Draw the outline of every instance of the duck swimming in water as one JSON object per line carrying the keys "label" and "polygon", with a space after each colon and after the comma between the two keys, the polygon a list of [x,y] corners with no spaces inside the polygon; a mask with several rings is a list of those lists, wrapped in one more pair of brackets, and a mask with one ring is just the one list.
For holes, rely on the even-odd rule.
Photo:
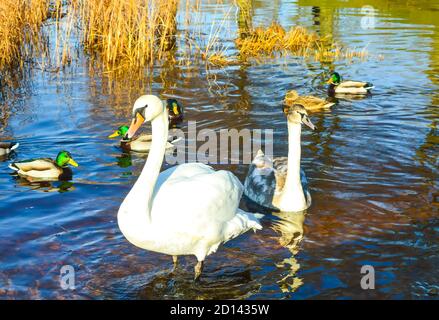
{"label": "duck swimming in water", "polygon": [[[119,128],[107,137],[112,138],[121,137],[120,145],[122,149],[128,151],[143,152],[147,152],[151,149],[152,139],[152,134],[144,134],[140,135],[136,138],[129,139],[127,138],[128,126],[119,126]],[[183,109],[181,105],[174,99],[166,99],[166,106],[168,113],[169,128],[175,127],[182,122],[184,118],[183,113]],[[166,149],[170,149],[174,148],[176,142],[178,142],[181,138],[172,139],[172,137],[168,137],[168,141],[166,145]]]}
{"label": "duck swimming in water", "polygon": [[374,88],[373,84],[369,82],[355,81],[348,80],[343,82],[341,77],[338,72],[333,72],[327,82],[329,85],[328,90],[328,94],[331,96],[335,94],[361,95],[364,95],[370,92],[370,90]]}
{"label": "duck swimming in water", "polygon": [[[152,134],[144,134],[140,135],[136,138],[130,139],[125,139],[126,135],[128,131],[129,127],[124,125],[119,127],[114,133],[108,136],[109,138],[122,137],[120,141],[120,147],[124,150],[129,151],[142,152],[147,152],[151,149],[152,141]],[[168,137],[168,141],[166,145],[166,149],[171,149],[176,146],[174,144],[180,140],[180,138],[172,139],[172,137]]]}
{"label": "duck swimming in water", "polygon": [[15,162],[9,165],[9,168],[13,170],[21,177],[31,181],[47,181],[68,180],[72,178],[72,170],[67,166],[70,165],[75,167],[79,166],[68,151],[60,151],[55,160],[48,158],[40,158]]}
{"label": "duck swimming in water", "polygon": [[301,96],[294,90],[290,90],[286,95],[284,100],[284,104],[288,106],[293,106],[291,105],[298,104],[303,105],[308,112],[317,112],[322,110],[326,110],[332,107],[335,103],[313,96]]}

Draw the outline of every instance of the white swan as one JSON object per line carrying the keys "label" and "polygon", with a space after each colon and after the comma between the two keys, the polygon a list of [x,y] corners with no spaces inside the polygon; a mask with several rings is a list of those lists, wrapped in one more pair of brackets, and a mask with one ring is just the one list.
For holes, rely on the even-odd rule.
{"label": "white swan", "polygon": [[206,165],[199,163],[190,163],[178,165],[160,173],[168,136],[168,117],[166,107],[158,97],[151,95],[146,95],[137,99],[133,108],[133,119],[127,134],[130,139],[144,122],[151,121],[153,138],[151,149],[144,167],[138,179],[122,203],[117,216],[120,230],[131,243],[141,248],[173,256],[175,267],[178,255],[195,255],[198,261],[195,270],[195,280],[199,279],[203,266],[203,262],[206,256],[216,251],[220,244],[226,242],[251,229],[255,230],[262,228],[255,216],[238,208],[243,188],[236,176],[227,171],[216,171]]}
{"label": "white swan", "polygon": [[308,190],[308,185],[305,174],[300,168],[301,154],[301,125],[302,123],[308,126],[314,131],[315,127],[309,119],[305,108],[299,104],[294,104],[293,106],[284,108],[288,122],[288,157],[275,158],[273,160],[266,156],[259,150],[250,167],[244,185],[244,194],[253,201],[262,206],[272,209],[288,212],[298,212],[307,209],[311,204],[311,196]]}

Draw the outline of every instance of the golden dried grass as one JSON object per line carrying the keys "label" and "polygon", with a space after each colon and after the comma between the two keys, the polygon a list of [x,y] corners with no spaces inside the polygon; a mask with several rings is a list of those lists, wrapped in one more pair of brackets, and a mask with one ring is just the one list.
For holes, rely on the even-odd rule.
{"label": "golden dried grass", "polygon": [[[44,64],[51,65],[55,71],[71,61],[71,46],[78,40],[83,49],[108,72],[124,72],[128,69],[138,69],[145,66],[151,66],[159,60],[175,60],[177,33],[177,12],[180,7],[180,0],[70,0],[66,2],[62,0],[1,0],[0,5],[0,69],[6,66],[21,66],[39,53],[38,62],[43,70],[48,70]],[[301,27],[294,27],[287,31],[276,22],[266,28],[253,28],[248,24],[248,29],[236,40],[240,61],[244,62],[247,58],[287,52],[305,56],[313,56],[319,61],[343,58],[352,59],[357,57],[364,58],[368,53],[364,50],[345,49],[335,44],[327,44],[327,41]],[[187,49],[178,60],[191,61],[197,56],[212,65],[223,66],[236,63],[236,57],[228,57],[222,34],[230,34],[227,25],[232,7],[224,14],[224,18],[218,23],[212,23],[208,36],[198,28],[191,28],[188,24],[203,25],[199,23],[201,0],[186,0],[181,9],[186,9],[183,31],[180,35],[183,43],[187,43]],[[56,23],[55,34],[41,32],[43,24],[47,19],[51,19]],[[50,40],[55,36],[55,46],[48,47]],[[72,39],[71,33],[77,31],[77,39]]]}
{"label": "golden dried grass", "polygon": [[17,65],[22,66],[27,57],[31,54],[35,48],[31,44],[38,44],[39,40],[39,33],[41,25],[48,17],[50,0],[2,0],[0,3],[0,69]]}
{"label": "golden dried grass", "polygon": [[109,69],[125,64],[138,67],[151,64],[156,60],[160,60],[166,51],[170,50],[174,45],[176,29],[176,16],[179,0],[170,0],[166,1],[156,0],[97,0],[93,1],[80,1],[79,12],[82,24],[82,43],[87,51],[98,56]]}
{"label": "golden dried grass", "polygon": [[307,57],[312,56],[318,61],[345,58],[351,59],[355,57],[364,58],[367,56],[367,52],[364,50],[345,49],[337,44],[332,44],[328,45],[326,40],[300,26],[292,27],[287,31],[280,25],[274,22],[267,28],[258,27],[250,31],[245,37],[241,37],[235,40],[237,46],[239,50],[241,58],[245,59],[250,57],[254,58],[259,56],[270,55],[277,53],[292,53],[296,55]]}

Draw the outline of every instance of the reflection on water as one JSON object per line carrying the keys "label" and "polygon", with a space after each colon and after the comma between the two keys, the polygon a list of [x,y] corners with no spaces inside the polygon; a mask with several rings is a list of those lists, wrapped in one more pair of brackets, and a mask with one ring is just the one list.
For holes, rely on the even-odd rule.
{"label": "reflection on water", "polygon": [[283,259],[283,261],[276,264],[277,268],[287,268],[287,274],[281,279],[277,281],[283,293],[284,292],[295,292],[303,283],[302,279],[296,275],[300,268],[300,264],[295,257],[299,251],[299,247],[304,235],[303,226],[305,218],[305,212],[293,213],[278,212],[273,214],[274,216],[279,218],[279,220],[274,222],[272,227],[279,235],[279,243],[291,252],[291,257]]}
{"label": "reflection on water", "polygon": [[57,192],[61,193],[75,190],[75,188],[72,182],[66,181],[58,181],[54,182],[44,181],[29,181],[25,179],[17,177],[16,178],[17,184],[18,186],[30,188],[28,189],[33,190],[44,192]]}
{"label": "reflection on water", "polygon": [[131,154],[127,153],[122,153],[121,155],[117,156],[116,155],[117,165],[122,168],[126,168],[132,166],[132,159]]}
{"label": "reflection on water", "polygon": [[[162,298],[209,299],[213,298],[288,299],[323,298],[438,298],[439,230],[439,142],[438,133],[439,105],[439,65],[438,4],[432,1],[324,1],[300,0],[292,1],[238,1],[238,13],[229,17],[230,30],[221,35],[230,55],[236,55],[233,39],[251,27],[267,25],[275,18],[286,28],[299,24],[351,47],[362,48],[385,58],[351,63],[344,61],[317,62],[288,56],[268,58],[260,62],[235,63],[224,68],[187,63],[182,64],[169,62],[138,74],[105,74],[85,61],[67,68],[55,77],[34,72],[20,78],[10,87],[0,87],[0,140],[18,141],[20,146],[13,158],[0,162],[0,298]],[[281,108],[285,92],[293,89],[302,95],[326,96],[326,79],[334,68],[346,78],[371,81],[376,86],[371,95],[358,99],[340,97],[331,111],[311,115],[318,129],[313,132],[304,130],[302,136],[302,165],[309,179],[313,202],[306,214],[267,214],[262,221],[264,229],[235,239],[207,258],[205,271],[199,285],[192,282],[195,257],[184,257],[179,269],[172,273],[171,257],[137,249],[125,240],[117,226],[117,210],[141,171],[147,155],[123,152],[114,141],[107,139],[108,132],[130,120],[131,105],[139,95],[148,93],[177,98],[184,106],[186,119],[181,128],[188,137],[188,120],[196,121],[198,129],[274,129],[274,156],[287,155],[287,128]],[[13,178],[8,167],[9,161],[48,156],[64,149],[69,150],[81,166],[75,169],[72,181],[31,184]],[[67,264],[75,266],[77,290],[60,290],[58,280],[60,267]],[[376,289],[367,291],[360,289],[360,269],[366,263],[376,269]],[[361,29],[361,7],[365,4],[376,7],[376,29]],[[203,23],[220,22],[229,5],[226,1],[218,11],[213,4],[201,6],[208,19]],[[232,170],[243,182],[248,169],[246,165],[213,165],[217,169]],[[173,54],[180,59],[178,47]]]}

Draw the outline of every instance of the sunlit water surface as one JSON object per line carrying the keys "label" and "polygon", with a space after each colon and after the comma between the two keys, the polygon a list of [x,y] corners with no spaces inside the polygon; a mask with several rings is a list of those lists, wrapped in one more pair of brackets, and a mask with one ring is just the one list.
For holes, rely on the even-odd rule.
{"label": "sunlit water surface", "polygon": [[[367,1],[376,8],[375,29],[361,29],[361,1],[253,1],[253,25],[267,25],[276,19],[287,28],[298,23],[352,47],[367,48],[373,57],[363,62],[350,64],[346,61],[325,64],[294,57],[273,58],[259,63],[206,69],[204,65],[157,67],[150,81],[117,81],[110,88],[99,74],[92,75],[85,61],[58,75],[35,73],[12,100],[3,102],[2,108],[9,106],[0,131],[0,140],[18,140],[21,146],[13,159],[55,156],[60,149],[68,149],[80,165],[70,183],[29,184],[10,175],[8,161],[0,162],[0,298],[213,299],[396,298],[438,298],[439,284],[439,209],[439,138],[438,134],[439,104],[439,64],[438,5],[422,0],[417,7],[407,7],[404,1],[397,1],[392,8],[386,1]],[[295,89],[304,94],[325,95],[325,76],[334,68],[346,77],[371,81],[376,87],[371,96],[360,100],[341,99],[331,112],[313,114],[311,118],[317,127],[315,132],[304,129],[302,136],[302,164],[310,182],[313,204],[306,214],[267,214],[262,221],[264,229],[256,233],[248,233],[228,243],[207,259],[203,277],[198,285],[192,282],[195,257],[185,257],[176,273],[171,273],[172,259],[168,256],[141,250],[128,243],[118,229],[116,215],[120,204],[141,171],[146,155],[124,154],[113,141],[106,138],[117,126],[128,122],[132,103],[138,96],[147,92],[179,99],[185,108],[186,120],[196,120],[198,129],[274,129],[274,155],[287,155],[287,126],[280,106],[287,90]],[[58,279],[62,265],[72,265],[76,272],[76,290],[61,290]],[[376,279],[375,290],[361,290],[362,265],[374,265]],[[232,170],[243,182],[248,165],[213,165],[217,168]],[[217,10],[212,6],[204,6],[208,17],[219,20],[228,7],[226,3]],[[236,17],[233,9],[228,21],[236,35]],[[233,38],[223,39],[233,54]]]}

